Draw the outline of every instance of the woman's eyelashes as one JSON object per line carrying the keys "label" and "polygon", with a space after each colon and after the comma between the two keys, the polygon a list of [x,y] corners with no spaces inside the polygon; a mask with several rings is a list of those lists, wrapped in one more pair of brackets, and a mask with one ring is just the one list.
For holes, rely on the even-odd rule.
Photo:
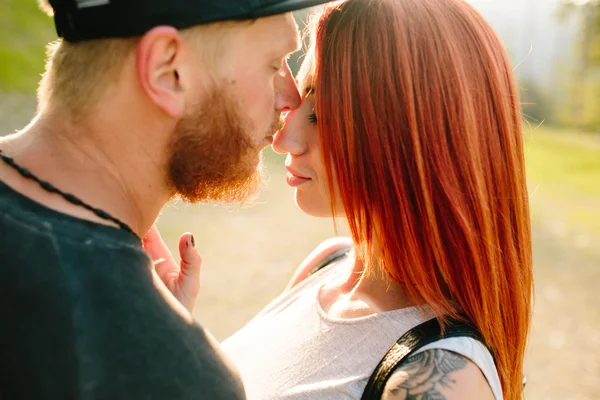
{"label": "woman's eyelashes", "polygon": [[309,121],[313,124],[316,124],[317,122],[317,117],[315,113],[311,113],[308,117]]}

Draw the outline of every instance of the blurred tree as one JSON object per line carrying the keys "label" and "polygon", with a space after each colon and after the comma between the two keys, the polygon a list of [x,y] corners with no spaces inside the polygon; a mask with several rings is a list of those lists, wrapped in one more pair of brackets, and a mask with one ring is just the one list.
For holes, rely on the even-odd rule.
{"label": "blurred tree", "polygon": [[569,17],[575,17],[579,23],[579,39],[574,49],[574,62],[568,73],[561,79],[569,91],[567,103],[557,110],[559,118],[563,124],[594,131],[600,131],[600,0],[563,0],[558,17],[563,20]]}
{"label": "blurred tree", "polygon": [[600,67],[600,0],[562,0],[563,4],[559,11],[558,17],[563,19],[572,14],[577,14],[580,19],[580,39],[582,50],[582,59],[585,59],[586,63],[592,65]]}
{"label": "blurred tree", "polygon": [[522,106],[522,116],[533,125],[537,125],[542,123],[549,124],[555,123],[554,112],[554,99],[541,87],[532,80],[519,80],[520,97]]}

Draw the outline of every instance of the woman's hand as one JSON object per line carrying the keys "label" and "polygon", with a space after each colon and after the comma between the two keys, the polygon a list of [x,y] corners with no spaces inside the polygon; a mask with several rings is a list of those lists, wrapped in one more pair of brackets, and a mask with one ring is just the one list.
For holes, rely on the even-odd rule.
{"label": "woman's hand", "polygon": [[178,266],[170,251],[164,242],[155,224],[143,239],[143,247],[153,261],[155,270],[158,276],[165,286],[184,307],[192,314],[199,293],[200,283],[200,269],[202,261],[201,257],[196,248],[194,239],[192,233],[184,233],[179,240],[179,247],[180,261]]}

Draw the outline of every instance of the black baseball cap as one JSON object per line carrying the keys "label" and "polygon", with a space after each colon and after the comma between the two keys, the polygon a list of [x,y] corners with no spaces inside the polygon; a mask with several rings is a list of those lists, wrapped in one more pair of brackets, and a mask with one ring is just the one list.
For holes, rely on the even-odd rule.
{"label": "black baseball cap", "polygon": [[68,41],[73,41],[106,38],[139,36],[156,26],[166,25],[181,29],[201,24],[229,20],[246,20],[275,15],[323,4],[332,0],[48,0],[54,11],[54,17],[57,35]]}

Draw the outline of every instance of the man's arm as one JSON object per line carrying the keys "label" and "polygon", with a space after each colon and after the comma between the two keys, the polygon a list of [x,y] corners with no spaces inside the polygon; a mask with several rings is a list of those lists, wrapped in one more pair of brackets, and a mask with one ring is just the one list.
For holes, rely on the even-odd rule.
{"label": "man's arm", "polygon": [[405,364],[394,372],[388,381],[383,393],[382,400],[465,400],[494,400],[494,395],[486,379],[480,369],[470,360],[454,352],[441,349],[432,349],[417,354],[408,358]]}

